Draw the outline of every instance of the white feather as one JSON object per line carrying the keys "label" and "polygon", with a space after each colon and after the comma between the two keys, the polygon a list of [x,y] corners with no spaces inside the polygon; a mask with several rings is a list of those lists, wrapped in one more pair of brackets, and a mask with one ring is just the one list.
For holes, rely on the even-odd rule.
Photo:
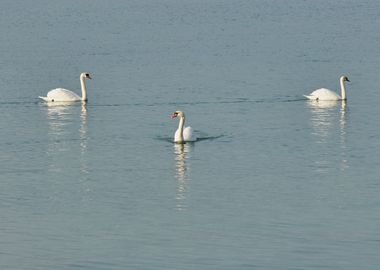
{"label": "white feather", "polygon": [[40,98],[47,102],[72,102],[83,101],[87,101],[87,92],[86,88],[85,79],[87,78],[91,79],[91,78],[89,74],[84,72],[80,74],[80,78],[82,97],[72,91],[62,88],[58,88],[51,90],[48,92],[46,97],[38,97]]}
{"label": "white feather", "polygon": [[321,88],[314,91],[309,95],[303,95],[306,97],[311,100],[322,100],[320,101],[327,100],[340,100],[341,98],[338,94],[330,90],[325,88]]}
{"label": "white feather", "polygon": [[172,116],[172,119],[174,116],[174,118],[178,117],[179,119],[179,123],[178,128],[175,133],[174,136],[174,142],[180,143],[189,142],[193,142],[197,140],[197,136],[195,134],[193,130],[190,126],[186,127],[184,126],[185,124],[185,116],[184,112],[180,111],[176,111]]}
{"label": "white feather", "polygon": [[[188,126],[189,127],[185,127],[183,131],[183,138],[185,142],[193,142],[197,140],[197,137],[192,127]],[[174,140],[174,142],[180,142],[181,140],[180,132],[180,128],[178,128],[175,133]]]}
{"label": "white feather", "polygon": [[69,90],[61,88],[57,88],[52,90],[47,93],[47,97],[39,97],[42,99],[48,102],[60,102],[65,101],[70,102],[77,101],[81,101],[81,97],[75,93]]}
{"label": "white feather", "polygon": [[329,101],[346,100],[346,93],[344,81],[349,81],[347,77],[345,76],[341,76],[340,78],[341,96],[339,95],[335,92],[331,90],[325,88],[321,88],[314,91],[309,95],[303,95],[307,98],[311,100],[322,101]]}

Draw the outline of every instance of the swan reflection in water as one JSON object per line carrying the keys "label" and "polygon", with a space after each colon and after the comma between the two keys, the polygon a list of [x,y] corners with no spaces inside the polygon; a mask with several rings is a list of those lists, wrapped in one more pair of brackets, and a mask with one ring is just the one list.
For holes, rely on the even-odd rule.
{"label": "swan reflection in water", "polygon": [[176,169],[175,173],[175,177],[177,181],[176,198],[176,202],[177,202],[176,206],[177,210],[185,210],[186,207],[185,202],[187,194],[188,176],[188,169],[187,160],[189,157],[192,145],[188,143],[184,144],[178,144],[174,143],[175,163]]}
{"label": "swan reflection in water", "polygon": [[[46,109],[48,121],[48,143],[46,153],[48,157],[48,172],[54,176],[59,175],[70,176],[65,183],[70,183],[70,192],[74,192],[78,193],[80,199],[80,203],[86,203],[93,200],[93,191],[90,171],[88,152],[88,128],[87,121],[88,115],[86,103],[78,103],[74,104],[66,102],[50,102],[44,104],[43,108]],[[53,198],[61,196],[62,190],[55,186],[53,180],[52,185],[55,190]]]}
{"label": "swan reflection in water", "polygon": [[81,154],[84,155],[87,151],[88,134],[87,117],[87,106],[85,102],[82,103],[80,118],[81,119],[79,131],[80,140],[80,144]]}
{"label": "swan reflection in water", "polygon": [[[71,126],[77,122],[78,116],[78,106],[68,102],[50,102],[45,104],[47,109],[47,114],[49,126],[48,134],[49,140],[47,152],[52,162],[49,167],[51,171],[60,172],[64,170],[64,162],[59,162],[64,152],[70,152],[70,145],[69,147],[66,139],[71,137],[72,127]],[[80,170],[84,173],[88,173],[88,169],[85,161],[85,157],[87,150],[88,133],[87,120],[87,107],[85,101],[81,105],[81,109],[79,117],[80,120],[79,125],[78,134],[72,134],[76,138],[72,139],[75,141],[79,137],[80,163]]]}
{"label": "swan reflection in water", "polygon": [[342,152],[341,151],[342,156],[341,165],[341,170],[343,171],[347,169],[348,169],[349,165],[348,164],[346,135],[346,126],[347,110],[347,106],[346,101],[342,101],[340,112],[340,117],[339,121],[340,125],[340,144]]}
{"label": "swan reflection in water", "polygon": [[319,139],[316,143],[323,143],[327,142],[330,132],[334,125],[334,120],[336,112],[336,106],[338,105],[338,101],[311,101],[307,103],[311,110],[312,114],[311,119],[311,123],[314,130],[313,135],[316,135]]}
{"label": "swan reflection in water", "polygon": [[[341,107],[339,111],[339,139],[341,151],[341,158],[342,156],[340,167],[342,171],[348,168],[348,165],[346,151],[346,128],[347,106],[346,101],[342,100],[343,101],[309,101],[308,106],[311,110],[312,115],[310,121],[314,131],[313,133],[317,138],[315,142],[324,145],[329,143],[329,141],[334,134],[330,134],[334,131],[338,119],[337,116],[337,108],[340,104]],[[326,160],[322,160],[320,161],[316,161],[318,167],[324,167],[328,165]]]}

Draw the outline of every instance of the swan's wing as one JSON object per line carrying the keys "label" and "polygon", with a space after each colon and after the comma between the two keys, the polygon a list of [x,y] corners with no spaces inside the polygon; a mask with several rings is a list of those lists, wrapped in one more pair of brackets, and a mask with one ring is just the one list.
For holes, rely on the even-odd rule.
{"label": "swan's wing", "polygon": [[61,88],[57,88],[50,91],[48,93],[46,98],[42,97],[40,97],[46,101],[80,101],[81,99],[81,97],[69,90]]}
{"label": "swan's wing", "polygon": [[197,137],[192,127],[189,126],[187,127],[183,130],[183,136],[185,141],[190,141],[188,142],[196,141],[197,139]]}
{"label": "swan's wing", "polygon": [[333,91],[330,90],[325,88],[321,88],[314,91],[308,96],[304,96],[306,97],[313,100],[322,100],[320,101],[327,100],[340,100],[341,98],[338,94]]}

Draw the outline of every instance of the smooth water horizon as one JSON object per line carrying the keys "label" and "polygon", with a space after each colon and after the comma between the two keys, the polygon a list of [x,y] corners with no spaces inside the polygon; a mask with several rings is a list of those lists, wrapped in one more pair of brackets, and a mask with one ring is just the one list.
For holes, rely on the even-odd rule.
{"label": "smooth water horizon", "polygon": [[[378,96],[380,72],[380,2],[374,0],[310,1],[191,0],[65,1],[54,2],[43,0],[24,2],[5,0],[0,3],[0,268],[9,270],[86,269],[332,269],[378,269],[380,262],[380,219],[377,213],[380,206],[380,137]],[[87,81],[89,102],[66,105],[46,103],[39,99],[51,89],[62,87],[80,94],[80,72],[89,72],[93,79]],[[338,92],[340,75],[348,75],[347,102],[309,102],[303,96],[322,86]],[[193,127],[200,138],[196,143],[174,144],[172,140],[179,121],[169,117],[176,109],[186,112],[186,124]]]}

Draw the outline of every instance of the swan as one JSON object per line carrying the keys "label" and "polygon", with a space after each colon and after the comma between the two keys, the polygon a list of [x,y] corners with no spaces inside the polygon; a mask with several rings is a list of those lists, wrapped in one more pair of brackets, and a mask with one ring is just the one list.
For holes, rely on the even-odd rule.
{"label": "swan", "polygon": [[80,81],[81,85],[82,97],[71,91],[63,88],[58,88],[51,90],[48,92],[46,97],[38,97],[40,98],[47,102],[72,102],[83,101],[87,101],[87,93],[86,88],[85,79],[91,79],[90,74],[85,72],[84,72],[80,74]]}
{"label": "swan", "polygon": [[197,140],[197,136],[194,133],[192,127],[189,126],[184,128],[185,120],[185,116],[184,112],[180,111],[176,111],[171,115],[172,119],[179,117],[179,124],[178,128],[175,133],[174,138],[174,142],[178,143],[193,142]]}
{"label": "swan", "polygon": [[345,76],[341,76],[340,79],[341,92],[341,96],[340,96],[336,93],[328,89],[324,88],[318,89],[314,91],[309,95],[303,95],[307,98],[311,100],[320,101],[346,100],[347,99],[346,95],[345,86],[345,81],[350,82],[348,78]]}

